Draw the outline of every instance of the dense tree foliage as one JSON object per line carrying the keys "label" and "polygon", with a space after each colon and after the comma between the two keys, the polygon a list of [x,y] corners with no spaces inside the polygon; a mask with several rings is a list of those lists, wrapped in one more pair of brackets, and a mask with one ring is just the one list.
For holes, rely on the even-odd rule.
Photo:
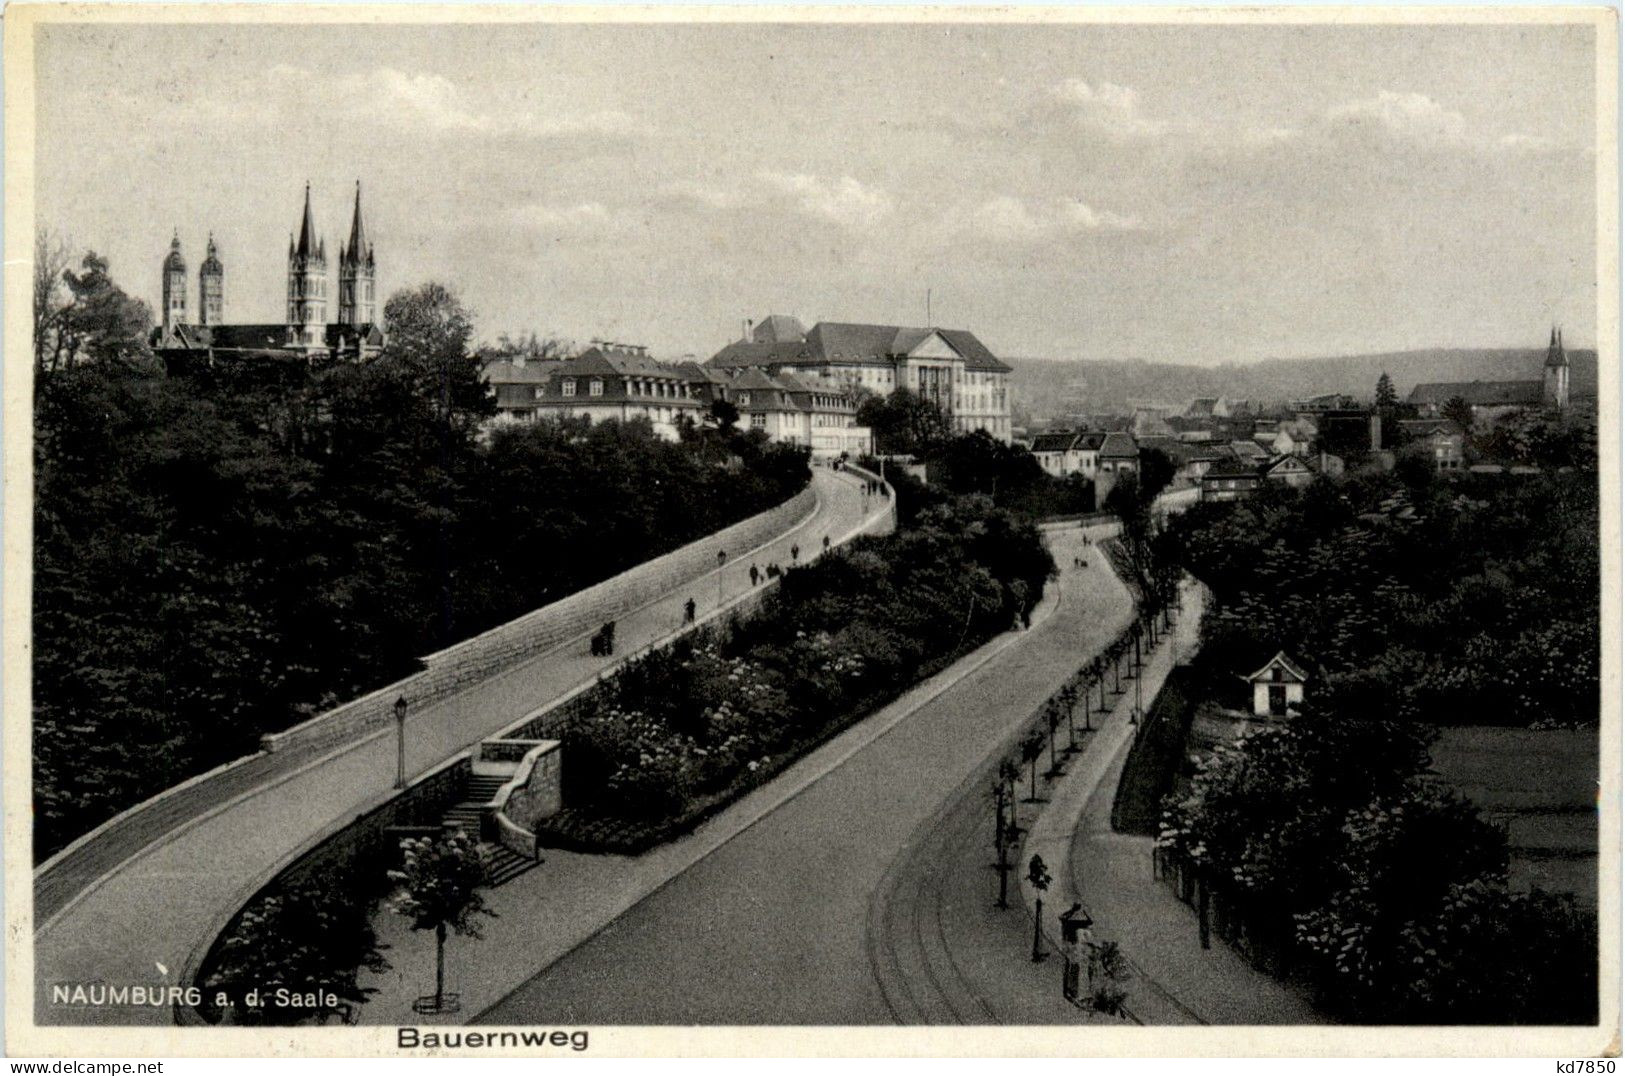
{"label": "dense tree foliage", "polygon": [[[432,284],[391,298],[385,307],[389,347],[371,363],[316,363],[261,357],[164,376],[123,314],[69,323],[91,325],[36,382],[34,646],[36,856],[42,858],[102,820],[179,780],[254,749],[258,738],[414,670],[419,657],[784,500],[807,482],[806,452],[717,433],[704,446],[660,442],[646,423],[588,425],[581,421],[512,429],[482,442],[479,429],[494,408],[471,349],[468,315],[446,289]],[[85,311],[120,306],[102,262],[86,257]]]}
{"label": "dense tree foliage", "polygon": [[1324,1004],[1348,1018],[1379,1022],[1589,1023],[1596,1015],[1596,924],[1569,897],[1508,892],[1506,837],[1428,774],[1429,746],[1438,723],[1596,722],[1599,711],[1597,488],[1589,477],[1570,475],[1444,481],[1423,468],[1410,477],[1381,476],[1295,491],[1270,490],[1241,503],[1195,506],[1153,541],[1158,555],[1187,566],[1212,590],[1200,660],[1216,682],[1257,666],[1279,648],[1306,662],[1317,675],[1300,714],[1219,750],[1168,803],[1159,843],[1219,891],[1250,944],[1285,956],[1309,977]]}
{"label": "dense tree foliage", "polygon": [[1280,648],[1319,668],[1325,690],[1361,693],[1374,713],[1406,720],[1522,725],[1596,723],[1599,712],[1599,616],[1600,574],[1597,488],[1591,475],[1476,476],[1445,482],[1422,466],[1407,484],[1397,475],[1314,485],[1300,492],[1270,487],[1245,502],[1197,505],[1174,521],[1161,541],[1166,557],[1187,567],[1212,589],[1213,605],[1203,624],[1203,661],[1226,672],[1255,668]]}
{"label": "dense tree foliage", "polygon": [[899,388],[885,396],[871,395],[858,406],[856,417],[857,424],[873,430],[876,451],[882,454],[901,454],[926,455],[952,437],[947,415],[934,402],[905,388]]}

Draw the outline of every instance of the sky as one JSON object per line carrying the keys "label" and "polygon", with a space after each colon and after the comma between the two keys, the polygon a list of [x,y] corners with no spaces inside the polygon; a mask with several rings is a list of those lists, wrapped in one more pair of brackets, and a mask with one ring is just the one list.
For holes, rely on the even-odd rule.
{"label": "sky", "polygon": [[1596,342],[1594,32],[1590,26],[754,25],[246,26],[44,26],[38,31],[38,222],[107,258],[126,289],[158,306],[161,261],[177,228],[193,279],[211,229],[226,269],[226,321],[282,321],[287,251],[307,180],[334,274],[359,179],[383,294],[434,279],[452,286],[474,313],[482,338],[520,331],[642,344],[663,357],[709,356],[761,316],[911,324],[931,324],[973,330],[999,355],[1199,363],[1441,347],[1541,346],[1554,320],[1573,346]]}

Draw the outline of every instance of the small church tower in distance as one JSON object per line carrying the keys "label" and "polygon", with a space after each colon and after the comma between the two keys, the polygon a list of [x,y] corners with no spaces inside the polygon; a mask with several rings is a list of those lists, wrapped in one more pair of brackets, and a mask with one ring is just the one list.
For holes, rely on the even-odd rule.
{"label": "small church tower in distance", "polygon": [[361,200],[361,184],[357,181],[351,234],[347,245],[341,246],[339,275],[339,301],[338,322],[344,326],[359,327],[376,322],[375,271],[373,247],[366,234],[363,219]]}
{"label": "small church tower in distance", "polygon": [[326,293],[327,271],[324,242],[317,239],[310,202],[310,190],[307,182],[302,222],[296,241],[291,238],[289,252],[287,320],[289,328],[289,347],[307,351],[326,347],[327,297]]}
{"label": "small church tower in distance", "polygon": [[206,258],[200,269],[199,281],[200,285],[200,324],[207,326],[216,326],[223,323],[223,265],[218,256],[216,244],[210,232],[207,245]]}
{"label": "small church tower in distance", "polygon": [[162,286],[162,324],[166,331],[186,323],[186,305],[187,273],[177,229],[173,238],[170,250],[163,263]]}
{"label": "small church tower in distance", "polygon": [[1561,331],[1553,326],[1543,373],[1543,402],[1546,407],[1564,411],[1568,408],[1570,391],[1570,364],[1563,346]]}

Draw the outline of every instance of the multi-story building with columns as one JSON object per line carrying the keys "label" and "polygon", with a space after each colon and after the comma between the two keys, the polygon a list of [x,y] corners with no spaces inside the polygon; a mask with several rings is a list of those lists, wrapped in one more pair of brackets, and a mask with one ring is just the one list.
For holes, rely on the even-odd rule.
{"label": "multi-story building with columns", "polygon": [[299,228],[290,236],[287,257],[286,318],[281,323],[226,323],[224,265],[213,232],[209,233],[205,258],[199,270],[197,318],[189,317],[187,299],[187,268],[178,228],[162,265],[162,321],[151,337],[154,350],[173,368],[230,357],[361,358],[376,354],[385,341],[377,318],[375,253],[363,221],[360,183],[356,187],[349,242],[340,244],[336,320],[330,320],[328,263],[325,244],[316,227],[308,183]]}
{"label": "multi-story building with columns", "polygon": [[955,433],[982,430],[1003,441],[1010,441],[1009,366],[997,358],[973,333],[963,330],[829,322],[819,322],[808,331],[793,317],[772,314],[753,327],[747,322],[744,338],[722,348],[706,365],[722,369],[758,368],[769,374],[809,375],[835,380],[882,395],[904,387],[936,403],[946,414]]}

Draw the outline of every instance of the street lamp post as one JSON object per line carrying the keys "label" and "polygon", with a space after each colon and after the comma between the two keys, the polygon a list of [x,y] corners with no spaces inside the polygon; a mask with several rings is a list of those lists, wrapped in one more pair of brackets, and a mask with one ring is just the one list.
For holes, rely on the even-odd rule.
{"label": "street lamp post", "polygon": [[394,788],[398,790],[405,788],[406,784],[404,729],[408,706],[407,700],[401,695],[394,704],[394,713],[397,725],[397,775]]}
{"label": "street lamp post", "polygon": [[727,555],[725,550],[719,550],[717,555],[718,567],[718,606],[720,611],[723,604],[724,597],[723,570],[726,563]]}

